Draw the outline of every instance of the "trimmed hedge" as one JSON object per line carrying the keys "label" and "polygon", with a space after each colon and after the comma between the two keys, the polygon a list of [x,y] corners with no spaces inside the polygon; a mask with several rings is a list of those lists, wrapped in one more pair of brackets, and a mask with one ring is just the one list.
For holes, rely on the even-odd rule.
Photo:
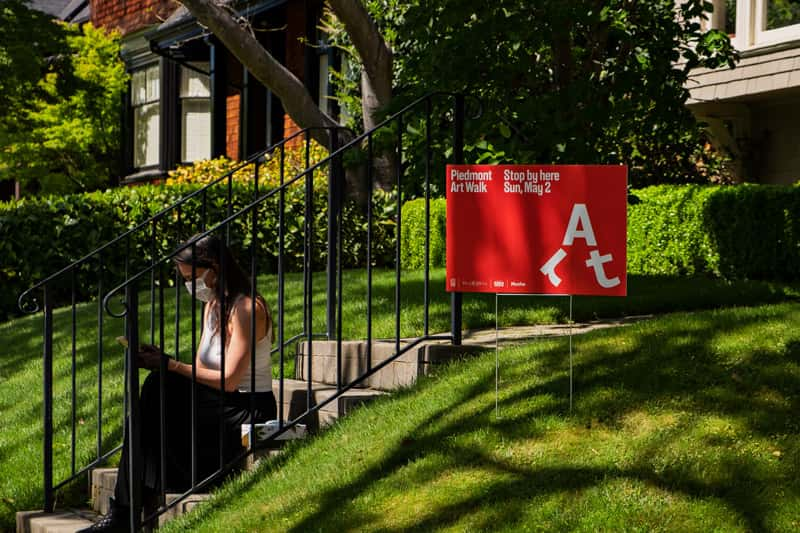
{"label": "trimmed hedge", "polygon": [[636,274],[656,274],[679,275],[708,274],[725,278],[776,279],[797,279],[800,271],[800,187],[744,184],[733,186],[655,186],[633,192],[640,202],[628,207],[628,272]]}
{"label": "trimmed hedge", "polygon": [[[798,279],[800,270],[800,186],[737,185],[733,186],[656,186],[634,191],[628,210],[628,273],[647,275],[710,275],[726,278],[775,279]],[[45,197],[0,204],[0,319],[17,313],[16,301],[19,294],[37,281],[66,266],[199,187],[195,185],[144,186],[57,197]],[[373,197],[373,259],[377,267],[394,264],[394,195],[377,191]],[[424,265],[425,202],[421,198],[404,203],[401,260],[404,268],[417,269]],[[156,257],[168,252],[178,243],[200,230],[201,196],[197,196],[181,210],[180,220],[175,212],[157,225]],[[300,186],[286,191],[286,269],[295,271],[302,267],[304,192]],[[344,212],[342,257],[345,267],[364,266],[367,223],[362,209],[348,203]],[[262,204],[257,213],[260,271],[274,271],[277,263],[278,240],[277,223],[277,194]],[[327,191],[322,178],[314,185],[314,267],[321,270],[325,267],[327,234]],[[442,198],[431,200],[431,267],[445,266],[446,201]],[[126,242],[105,250],[103,282],[106,289],[123,278]],[[150,230],[133,235],[130,244],[131,272],[146,265],[151,255]],[[226,218],[226,185],[209,189],[206,206],[208,226]],[[76,275],[75,284],[79,299],[84,300],[97,293],[97,264],[84,265]],[[247,257],[251,236],[250,216],[231,225],[231,245],[241,258]],[[234,212],[244,206],[252,194],[247,184],[233,183]],[[65,277],[55,287],[55,297],[62,303],[69,297],[72,280]]]}
{"label": "trimmed hedge", "polygon": [[[425,225],[425,199],[417,199],[406,202],[402,208],[401,264],[403,268],[414,269],[424,269]],[[430,249],[430,263],[432,267],[440,267],[445,265],[446,257],[445,243],[446,227],[446,200],[442,198],[430,200],[430,226],[431,230]]]}
{"label": "trimmed hedge", "polygon": [[[800,187],[745,184],[736,186],[662,185],[633,191],[628,211],[628,273],[644,275],[710,275],[723,278],[776,279],[792,280],[800,277]],[[403,241],[401,245],[403,266],[419,269],[424,263],[424,201],[414,199],[403,206]],[[445,266],[445,199],[431,201],[431,266]]]}
{"label": "trimmed hedge", "polygon": [[[166,186],[148,185],[57,197],[26,198],[18,202],[0,203],[0,306],[0,319],[17,314],[17,298],[27,288],[99,247],[200,187],[195,184]],[[133,233],[129,244],[124,240],[103,251],[103,286],[105,291],[121,282],[124,276],[126,249],[129,245],[130,273],[146,266],[152,256],[161,257],[187,238],[201,230],[202,195],[198,195],[181,207],[180,216],[175,210],[155,226]],[[290,187],[285,194],[285,258],[287,270],[302,270],[305,202],[303,186]],[[261,272],[274,272],[277,267],[278,243],[278,196],[276,193],[260,205],[257,213],[258,265]],[[373,260],[376,265],[392,264],[394,260],[394,207],[393,194],[376,192],[373,198],[374,212],[377,218],[373,226]],[[345,267],[363,266],[365,261],[366,221],[364,210],[353,204],[345,204],[342,228],[342,262]],[[315,269],[324,269],[327,253],[327,186],[323,176],[314,183],[314,207],[313,264]],[[207,190],[205,206],[207,228],[226,218],[227,185],[223,183]],[[249,214],[231,224],[231,247],[242,260],[249,257],[252,218]],[[94,260],[76,272],[74,282],[79,302],[97,294],[98,262]],[[254,198],[250,184],[234,182],[232,186],[233,213],[244,207]],[[69,301],[73,281],[70,276],[64,276],[53,285],[55,301],[62,304]],[[154,248],[150,237],[154,231],[157,237]]]}

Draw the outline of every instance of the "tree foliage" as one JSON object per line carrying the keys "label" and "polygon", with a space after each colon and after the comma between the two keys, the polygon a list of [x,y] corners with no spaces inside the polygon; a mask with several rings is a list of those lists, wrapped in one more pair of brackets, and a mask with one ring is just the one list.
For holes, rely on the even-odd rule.
{"label": "tree foliage", "polygon": [[367,3],[382,28],[390,28],[395,56],[395,90],[394,109],[422,93],[434,90],[463,91],[479,97],[483,104],[482,119],[472,122],[472,138],[477,140],[467,151],[474,162],[601,163],[626,163],[631,169],[631,182],[637,186],[663,182],[703,182],[718,170],[714,156],[705,151],[703,130],[686,108],[688,74],[693,67],[733,65],[735,53],[726,34],[716,30],[702,31],[700,20],[711,12],[712,4],[703,0],[687,0],[676,6],[674,0],[584,0],[579,2],[502,0],[487,2],[483,0],[372,0]]}
{"label": "tree foliage", "polygon": [[[20,180],[29,191],[65,192],[94,189],[107,184],[111,178],[119,174],[122,97],[127,85],[127,75],[119,55],[119,35],[94,28],[88,23],[81,27],[57,23],[39,16],[14,0],[11,8],[3,9],[3,26],[15,20],[22,25],[18,34],[11,34],[2,47],[3,67],[14,73],[7,81],[4,77],[0,98],[7,104],[5,117],[0,122],[0,177]],[[32,40],[26,30],[36,36]]]}
{"label": "tree foliage", "polygon": [[52,23],[51,19],[41,12],[28,9],[21,0],[8,0],[0,4],[0,45],[0,104],[4,111],[0,116],[0,142],[4,147],[7,143],[9,135],[19,128],[18,123],[20,117],[15,111],[25,102],[34,89],[46,66],[46,57],[59,49],[63,43],[63,27]]}

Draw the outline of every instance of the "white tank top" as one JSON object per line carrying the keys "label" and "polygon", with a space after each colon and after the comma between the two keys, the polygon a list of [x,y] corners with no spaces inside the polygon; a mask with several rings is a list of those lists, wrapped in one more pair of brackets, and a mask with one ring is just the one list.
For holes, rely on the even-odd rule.
{"label": "white tank top", "polygon": [[[208,312],[198,351],[199,358],[203,365],[211,369],[220,370],[221,364],[221,339],[220,330],[216,328],[217,320],[216,313]],[[266,335],[256,343],[255,366],[255,380],[256,392],[272,392],[271,379],[271,368],[272,326],[270,322]],[[250,392],[251,382],[251,355],[247,353],[246,358],[247,368],[237,387],[240,392]]]}

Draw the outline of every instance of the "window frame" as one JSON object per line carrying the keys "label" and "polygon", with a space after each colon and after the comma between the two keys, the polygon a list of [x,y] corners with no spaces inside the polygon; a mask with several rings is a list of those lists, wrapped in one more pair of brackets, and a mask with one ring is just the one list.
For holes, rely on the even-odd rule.
{"label": "window frame", "polygon": [[[162,76],[160,60],[140,66],[131,72],[130,85],[131,131],[131,149],[131,161],[132,169],[138,172],[156,169],[160,168],[161,161],[162,123],[163,119],[162,102]],[[144,164],[137,164],[137,155],[139,151],[136,144],[137,136],[138,111],[147,107],[156,107],[158,120],[155,129],[157,137],[155,141],[155,162],[147,162],[148,147],[146,146],[144,152]],[[147,71],[152,70],[157,74],[157,81],[156,85],[158,93],[153,99],[148,99],[147,92],[148,84]],[[134,84],[134,78],[137,73],[145,73],[144,85],[145,96],[143,101],[138,101]]]}
{"label": "window frame", "polygon": [[753,25],[754,29],[754,44],[757,46],[775,44],[800,39],[800,21],[794,24],[774,29],[766,29],[767,20],[768,4],[769,0],[754,0],[755,4]]}
{"label": "window frame", "polygon": [[[196,68],[189,68],[183,64],[180,65],[177,95],[178,97],[178,118],[180,126],[180,131],[179,140],[180,144],[179,159],[182,164],[188,164],[205,159],[210,159],[212,155],[213,141],[212,136],[212,108],[210,78],[207,74],[202,73],[209,71],[209,62],[191,62],[190,65]],[[186,134],[185,111],[184,102],[206,102],[208,107],[208,135],[209,143],[206,157],[201,159],[189,160],[185,158],[187,150]],[[209,77],[208,84],[208,96],[183,96],[184,80],[184,74],[191,72]],[[205,65],[205,69],[201,68]]]}
{"label": "window frame", "polygon": [[736,49],[741,51],[772,46],[793,41],[800,40],[800,22],[787,26],[770,30],[766,29],[767,12],[769,0],[737,0],[737,9],[735,26],[736,34],[732,41]]}

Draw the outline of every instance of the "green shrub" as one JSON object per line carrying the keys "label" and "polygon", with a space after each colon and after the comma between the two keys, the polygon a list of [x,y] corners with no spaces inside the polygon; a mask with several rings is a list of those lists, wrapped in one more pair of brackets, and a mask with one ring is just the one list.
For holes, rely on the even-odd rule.
{"label": "green shrub", "polygon": [[[797,279],[800,271],[800,187],[745,184],[736,186],[660,185],[633,191],[634,201],[628,207],[628,273],[644,275],[707,275],[735,279]],[[403,238],[401,243],[402,263],[405,268],[421,268],[424,263],[424,200],[412,200],[403,205]],[[445,262],[445,199],[431,201],[431,266],[443,266]]]}
{"label": "green shrub", "polygon": [[628,273],[637,274],[695,275],[706,274],[727,278],[770,279],[797,279],[800,266],[800,188],[796,187],[744,184],[735,186],[656,186],[634,191],[639,201],[628,207]]}
{"label": "green shrub", "polygon": [[[0,319],[17,313],[17,297],[30,286],[94,250],[200,187],[197,183],[168,186],[148,185],[57,197],[26,198],[18,202],[0,203],[0,285],[4,289],[0,294]],[[76,271],[74,282],[70,274],[62,276],[51,285],[56,303],[68,303],[74,285],[79,301],[96,295],[101,280],[104,292],[123,282],[125,271],[134,273],[147,266],[152,257],[160,258],[190,236],[202,230],[202,213],[205,213],[206,227],[210,228],[227,217],[227,184],[223,182],[194,197],[159,221],[135,232],[103,251],[103,272],[98,270],[99,258],[94,258]],[[287,271],[302,269],[304,242],[305,191],[301,183],[285,191],[285,267]],[[278,240],[278,194],[274,194],[259,205],[256,214],[256,229],[258,266],[260,273],[274,272],[277,268]],[[373,262],[381,267],[394,258],[394,205],[391,194],[376,192],[373,202],[376,219],[373,223]],[[364,210],[348,203],[343,210],[342,237],[342,264],[348,268],[365,265],[366,219]],[[324,269],[327,255],[327,187],[324,180],[315,180],[313,191],[313,223],[312,259],[314,269]],[[252,239],[252,212],[230,224],[230,246],[243,261],[248,258]],[[232,187],[232,214],[243,208],[255,198],[250,184],[233,182]]]}
{"label": "green shrub", "polygon": [[[414,269],[424,268],[425,258],[425,199],[417,199],[406,202],[402,208],[401,264],[403,268]],[[445,267],[446,255],[445,243],[446,227],[446,200],[441,198],[430,200],[430,228],[431,232],[430,245],[430,267]]]}

